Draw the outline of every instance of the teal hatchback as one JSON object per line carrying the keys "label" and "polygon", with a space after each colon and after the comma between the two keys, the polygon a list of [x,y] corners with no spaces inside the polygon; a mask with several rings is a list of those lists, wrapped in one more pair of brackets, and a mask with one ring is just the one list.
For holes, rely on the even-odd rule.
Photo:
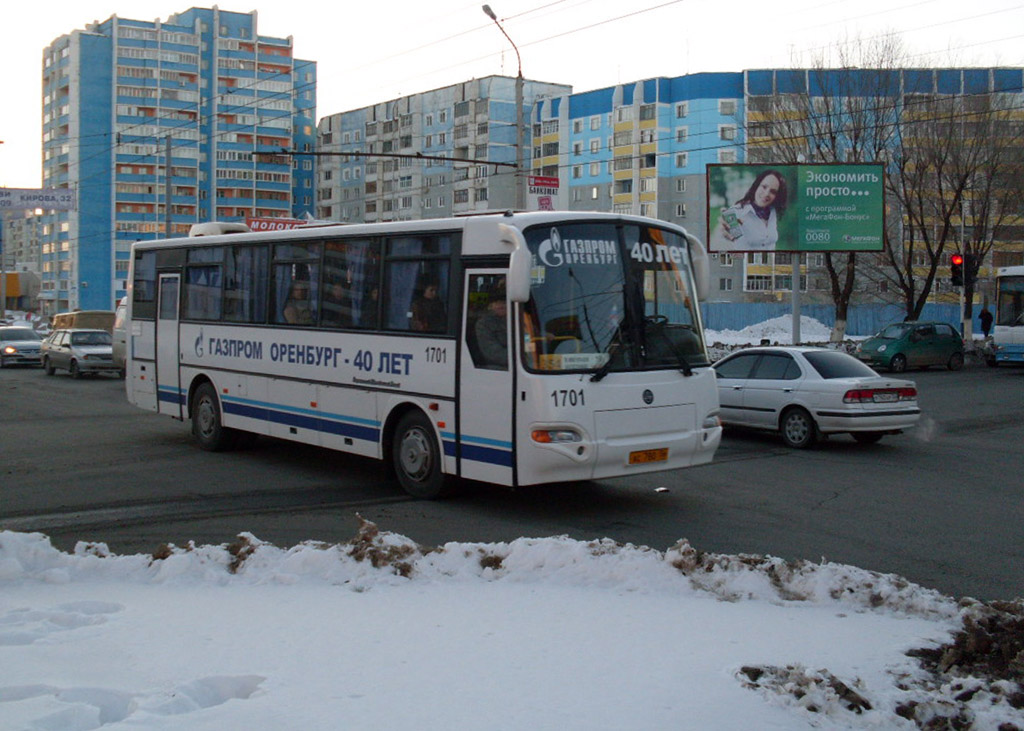
{"label": "teal hatchback", "polygon": [[883,368],[893,372],[903,372],[909,367],[923,368],[934,365],[946,366],[951,370],[960,370],[964,363],[964,352],[963,341],[959,333],[947,323],[911,321],[889,325],[876,335],[858,345],[855,355],[859,360],[875,368]]}

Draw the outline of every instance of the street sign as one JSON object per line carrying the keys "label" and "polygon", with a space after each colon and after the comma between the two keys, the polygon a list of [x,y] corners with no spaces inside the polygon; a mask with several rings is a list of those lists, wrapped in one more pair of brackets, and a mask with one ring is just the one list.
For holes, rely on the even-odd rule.
{"label": "street sign", "polygon": [[0,210],[32,210],[36,209],[55,210],[76,210],[76,199],[75,192],[70,189],[20,189],[0,188]]}

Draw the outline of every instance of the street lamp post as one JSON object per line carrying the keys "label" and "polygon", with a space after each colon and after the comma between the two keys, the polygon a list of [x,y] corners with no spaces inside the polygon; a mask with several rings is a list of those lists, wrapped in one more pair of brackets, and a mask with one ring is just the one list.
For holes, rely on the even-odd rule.
{"label": "street lamp post", "polygon": [[482,7],[483,12],[495,23],[512,46],[516,53],[518,70],[515,85],[516,125],[516,138],[515,203],[516,209],[521,211],[526,209],[525,185],[526,181],[524,166],[525,166],[524,129],[523,107],[524,103],[524,80],[519,49],[506,32],[489,5],[485,4]]}

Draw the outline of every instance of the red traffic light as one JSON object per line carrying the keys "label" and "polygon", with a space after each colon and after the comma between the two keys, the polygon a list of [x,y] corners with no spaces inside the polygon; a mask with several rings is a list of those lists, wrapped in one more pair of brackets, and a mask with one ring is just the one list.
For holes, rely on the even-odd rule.
{"label": "red traffic light", "polygon": [[963,264],[964,258],[961,254],[953,254],[951,257],[951,263],[956,266],[960,266]]}

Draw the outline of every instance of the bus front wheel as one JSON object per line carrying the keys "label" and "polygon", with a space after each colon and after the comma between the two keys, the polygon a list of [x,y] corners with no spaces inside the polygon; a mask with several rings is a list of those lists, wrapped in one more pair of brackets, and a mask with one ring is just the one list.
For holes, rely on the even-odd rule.
{"label": "bus front wheel", "polygon": [[432,499],[446,496],[450,492],[441,467],[441,454],[431,423],[420,411],[410,411],[401,418],[395,431],[392,446],[392,463],[399,482],[405,491],[415,497],[423,499]]}
{"label": "bus front wheel", "polygon": [[209,383],[203,383],[195,391],[191,411],[192,433],[198,444],[202,448],[209,451],[222,451],[227,450],[234,446],[235,436],[234,432],[222,425],[219,402],[213,386]]}

